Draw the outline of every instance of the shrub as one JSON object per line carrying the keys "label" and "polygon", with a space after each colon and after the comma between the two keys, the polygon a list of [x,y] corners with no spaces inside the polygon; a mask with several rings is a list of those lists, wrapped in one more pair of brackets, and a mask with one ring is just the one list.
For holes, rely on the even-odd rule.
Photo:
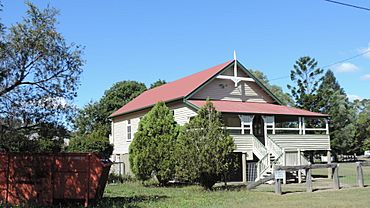
{"label": "shrub", "polygon": [[78,152],[97,153],[100,157],[105,158],[109,158],[113,151],[113,147],[110,143],[108,138],[104,136],[104,132],[96,130],[98,131],[93,131],[92,133],[85,135],[74,136],[70,141],[68,146],[67,149],[68,152]]}
{"label": "shrub", "polygon": [[178,128],[173,116],[172,111],[166,106],[164,102],[159,102],[143,117],[139,124],[138,131],[135,133],[134,138],[129,148],[129,158],[132,170],[136,177],[137,178],[144,181],[150,179],[154,175],[156,176],[160,184],[164,185],[174,177],[174,155],[175,142],[178,135]]}
{"label": "shrub", "polygon": [[187,124],[177,140],[176,149],[176,156],[177,160],[176,169],[176,176],[183,181],[198,181],[204,188],[209,189],[223,176],[233,167],[235,167],[235,162],[233,153],[235,146],[233,140],[225,130],[221,118],[221,114],[217,112],[210,101],[206,101],[208,102],[198,111],[198,115],[196,116]]}

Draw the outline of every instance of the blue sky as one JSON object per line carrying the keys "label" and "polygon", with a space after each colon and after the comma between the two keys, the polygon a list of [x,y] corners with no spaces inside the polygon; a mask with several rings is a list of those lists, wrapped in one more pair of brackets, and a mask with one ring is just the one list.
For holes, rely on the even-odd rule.
{"label": "blue sky", "polygon": [[[369,24],[370,12],[342,6],[319,0],[288,0],[274,1],[270,0],[240,1],[199,1],[194,0],[180,1],[130,1],[112,0],[108,1],[86,0],[71,1],[59,0],[30,1],[43,8],[48,4],[60,10],[58,30],[66,37],[67,41],[77,43],[86,47],[84,57],[86,61],[76,102],[77,106],[82,106],[92,100],[98,100],[113,83],[123,80],[137,80],[149,84],[159,79],[171,81],[229,60],[233,58],[233,50],[237,51],[238,59],[245,67],[263,71],[273,83],[285,87],[291,81],[287,78],[273,80],[288,75],[295,61],[301,56],[308,55],[316,58],[320,66],[325,66],[358,54],[370,47],[370,29]],[[330,67],[335,73],[340,83],[350,97],[370,98],[370,53],[363,56]],[[3,0],[4,8],[0,18],[8,25],[20,20],[27,10],[23,0]],[[345,2],[370,7],[370,2],[365,0],[341,0]]]}

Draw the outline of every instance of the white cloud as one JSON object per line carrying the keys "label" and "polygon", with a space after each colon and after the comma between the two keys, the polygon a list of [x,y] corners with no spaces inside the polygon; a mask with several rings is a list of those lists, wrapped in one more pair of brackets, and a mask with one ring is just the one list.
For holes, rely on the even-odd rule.
{"label": "white cloud", "polygon": [[359,68],[355,65],[351,63],[346,62],[348,63],[342,63],[335,66],[335,71],[342,73],[349,72],[354,72],[359,70]]}
{"label": "white cloud", "polygon": [[370,80],[370,74],[366,74],[362,76],[361,75],[361,80]]}
{"label": "white cloud", "polygon": [[349,93],[348,98],[350,101],[358,100],[362,100],[362,97],[361,97],[357,95],[350,95]]}
{"label": "white cloud", "polygon": [[366,52],[369,51],[370,51],[370,42],[366,48],[362,48],[358,51],[361,53],[365,53],[364,56],[365,57],[369,59],[370,59],[370,52]]}

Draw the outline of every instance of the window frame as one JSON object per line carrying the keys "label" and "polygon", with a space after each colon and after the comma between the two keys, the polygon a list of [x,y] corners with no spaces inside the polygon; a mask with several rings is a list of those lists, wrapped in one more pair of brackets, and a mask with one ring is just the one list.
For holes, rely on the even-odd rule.
{"label": "window frame", "polygon": [[132,124],[130,118],[128,121],[127,119],[126,132],[126,140],[127,142],[131,142],[132,140]]}

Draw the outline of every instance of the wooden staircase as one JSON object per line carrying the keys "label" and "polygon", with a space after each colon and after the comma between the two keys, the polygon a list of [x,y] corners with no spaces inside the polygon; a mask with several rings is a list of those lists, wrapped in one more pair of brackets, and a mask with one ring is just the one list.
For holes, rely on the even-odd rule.
{"label": "wooden staircase", "polygon": [[[266,140],[266,146],[261,143],[256,137],[253,137],[253,152],[257,157],[259,160],[257,163],[257,176],[256,181],[260,180],[264,180],[266,178],[270,178],[273,173],[273,169],[274,165],[291,165],[289,164],[283,164],[285,163],[284,158],[284,150],[270,138],[267,135]],[[287,172],[286,174],[287,178],[291,178],[295,179],[298,178],[298,174],[295,172]],[[309,164],[308,160],[307,160],[302,154],[300,159],[302,163],[303,164]],[[306,174],[304,173],[301,175],[303,176]]]}

